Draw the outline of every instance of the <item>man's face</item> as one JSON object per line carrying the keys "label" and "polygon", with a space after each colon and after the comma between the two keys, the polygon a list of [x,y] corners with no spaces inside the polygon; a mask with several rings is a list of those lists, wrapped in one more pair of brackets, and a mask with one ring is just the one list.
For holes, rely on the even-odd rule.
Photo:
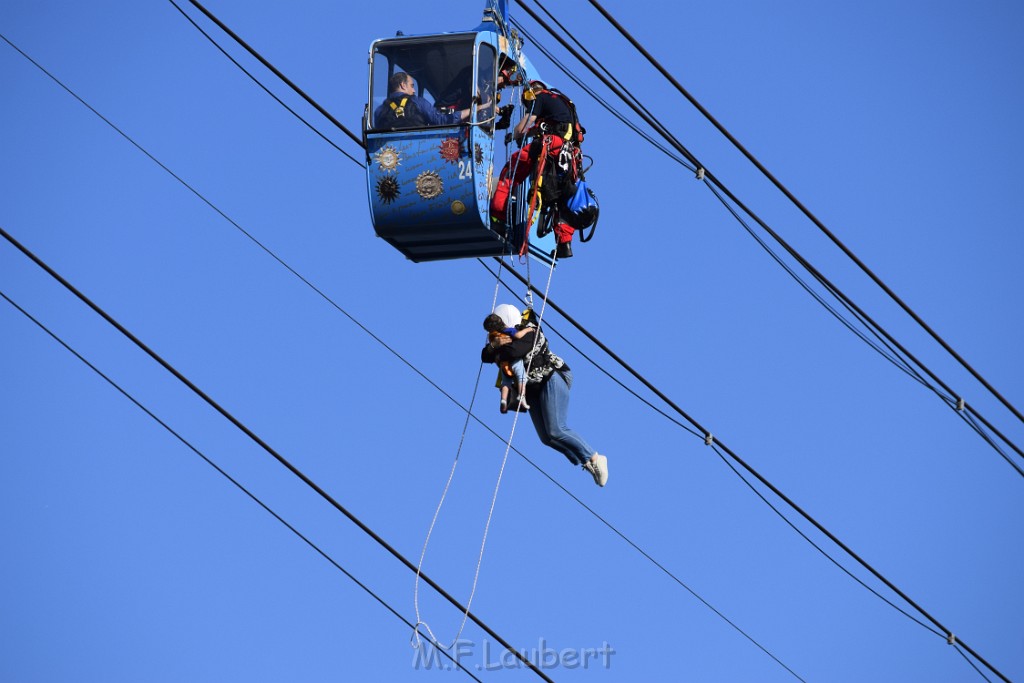
{"label": "man's face", "polygon": [[415,82],[413,78],[409,77],[405,81],[399,90],[405,94],[412,95],[415,93]]}

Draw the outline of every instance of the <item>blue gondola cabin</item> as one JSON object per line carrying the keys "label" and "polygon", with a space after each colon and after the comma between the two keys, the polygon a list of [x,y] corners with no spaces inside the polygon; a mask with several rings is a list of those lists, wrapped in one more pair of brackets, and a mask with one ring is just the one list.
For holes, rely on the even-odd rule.
{"label": "blue gondola cabin", "polygon": [[[512,227],[491,221],[488,208],[492,189],[502,162],[495,160],[495,113],[500,96],[495,89],[499,64],[515,63],[524,70],[531,68],[518,50],[518,41],[506,39],[501,14],[489,8],[480,27],[473,31],[380,39],[371,44],[370,59],[369,101],[363,121],[369,203],[375,232],[413,262],[518,254],[526,232],[522,212],[510,212]],[[529,254],[548,262],[555,243],[551,234],[540,238],[531,230]]]}

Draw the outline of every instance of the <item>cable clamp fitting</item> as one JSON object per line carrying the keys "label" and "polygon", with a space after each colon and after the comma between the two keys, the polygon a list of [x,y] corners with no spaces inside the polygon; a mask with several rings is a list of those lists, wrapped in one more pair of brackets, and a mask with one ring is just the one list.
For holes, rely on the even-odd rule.
{"label": "cable clamp fitting", "polygon": [[696,174],[696,179],[700,180],[704,180],[705,176],[705,168],[701,167],[697,169]]}
{"label": "cable clamp fitting", "polygon": [[705,435],[705,439],[704,442],[706,446],[710,446],[713,444],[714,440],[713,434],[709,432]]}
{"label": "cable clamp fitting", "polygon": [[947,643],[950,645],[956,645],[957,641],[955,636],[952,632],[947,635]]}
{"label": "cable clamp fitting", "polygon": [[957,401],[956,410],[959,412],[963,412],[966,406],[965,401],[961,396]]}

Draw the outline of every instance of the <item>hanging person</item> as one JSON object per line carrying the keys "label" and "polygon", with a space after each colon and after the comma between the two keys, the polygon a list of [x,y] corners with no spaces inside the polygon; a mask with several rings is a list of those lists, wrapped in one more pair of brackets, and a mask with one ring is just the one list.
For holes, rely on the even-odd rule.
{"label": "hanging person", "polygon": [[[579,153],[577,144],[581,139],[583,131],[578,122],[572,102],[562,93],[548,88],[543,82],[535,80],[529,83],[523,94],[526,113],[509,136],[522,146],[502,169],[491,203],[491,219],[502,224],[507,223],[507,210],[511,187],[517,185],[540,169],[548,167],[554,169],[560,162],[569,182],[575,182],[579,175]],[[575,229],[558,216],[554,228],[557,243],[556,254],[558,258],[572,257],[571,242]],[[548,183],[548,198],[557,199],[557,188]],[[499,78],[499,89],[507,81],[503,73]],[[536,192],[539,178],[535,176],[534,184]]]}
{"label": "hanging person", "polygon": [[[500,304],[492,314],[500,317],[506,327],[519,327],[528,331],[521,338],[497,337],[488,342],[481,351],[481,360],[486,363],[522,360],[527,370],[526,396],[530,406],[529,414],[539,438],[543,444],[563,454],[574,465],[578,465],[591,475],[598,486],[604,487],[608,479],[607,457],[598,453],[575,431],[567,425],[570,391],[573,380],[572,373],[565,361],[550,351],[543,333],[531,320],[525,321],[517,308],[509,304]],[[488,324],[489,315],[484,322],[485,330]]]}

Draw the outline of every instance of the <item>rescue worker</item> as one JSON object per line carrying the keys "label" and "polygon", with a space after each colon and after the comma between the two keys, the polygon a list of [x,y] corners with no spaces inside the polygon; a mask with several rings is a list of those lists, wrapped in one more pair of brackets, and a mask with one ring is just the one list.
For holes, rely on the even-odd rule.
{"label": "rescue worker", "polygon": [[[544,83],[536,80],[530,82],[524,92],[523,97],[526,113],[506,139],[513,139],[522,146],[502,169],[491,203],[491,219],[504,225],[507,221],[508,200],[511,187],[520,183],[538,170],[538,165],[558,164],[565,142],[576,140],[580,133],[574,124],[575,118],[571,103],[562,95],[549,91]],[[556,253],[557,258],[567,258],[572,256],[571,245],[574,229],[558,216],[554,229],[557,244]],[[574,160],[566,171],[572,174],[571,180],[576,181],[577,171]],[[499,81],[499,87],[505,84],[504,72]],[[534,177],[535,188],[538,178]]]}

